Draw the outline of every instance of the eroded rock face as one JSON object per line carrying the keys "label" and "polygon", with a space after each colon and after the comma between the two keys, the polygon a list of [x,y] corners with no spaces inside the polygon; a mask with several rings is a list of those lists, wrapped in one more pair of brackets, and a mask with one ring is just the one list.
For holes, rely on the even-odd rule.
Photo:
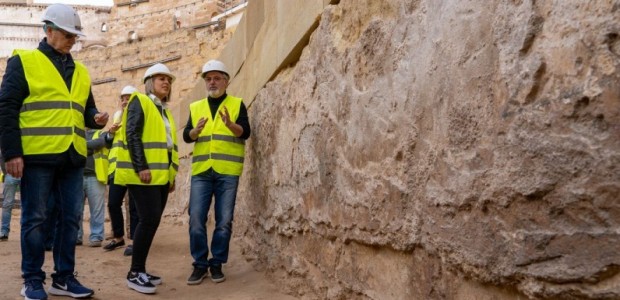
{"label": "eroded rock face", "polygon": [[469,296],[509,299],[525,295],[531,298],[620,298],[620,280],[620,96],[618,66],[620,59],[620,1],[487,1],[403,1],[345,0],[326,9],[298,64],[280,74],[261,91],[249,109],[254,134],[247,146],[246,163],[238,202],[235,230],[245,237],[244,253],[271,272],[289,291],[306,298],[355,299],[463,299]]}

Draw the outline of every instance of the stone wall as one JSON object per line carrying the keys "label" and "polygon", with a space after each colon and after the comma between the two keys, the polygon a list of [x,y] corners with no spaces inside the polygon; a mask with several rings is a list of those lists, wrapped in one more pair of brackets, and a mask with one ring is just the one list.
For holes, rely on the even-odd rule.
{"label": "stone wall", "polygon": [[[620,299],[620,259],[618,252],[620,173],[620,92],[617,87],[620,49],[618,8],[620,1],[516,1],[354,0],[331,1],[318,18],[307,24],[303,2],[257,0],[245,22],[280,24],[303,19],[308,38],[295,37],[293,44],[275,27],[251,28],[232,38],[244,41],[244,47],[224,53],[239,72],[231,86],[244,93],[254,133],[246,146],[246,164],[240,187],[235,219],[235,237],[242,246],[245,257],[266,271],[286,291],[303,299]],[[179,126],[186,120],[186,105],[201,95],[200,67],[206,59],[217,57],[232,33],[183,28],[129,43],[75,53],[88,66],[95,81],[103,83],[92,86],[100,109],[114,111],[118,92],[126,84],[140,85],[144,68],[127,71],[122,69],[166,58],[182,56],[167,63],[179,79],[173,86],[173,110]],[[180,142],[183,155],[176,188],[166,209],[167,221],[185,222],[191,148]]]}
{"label": "stone wall", "polygon": [[218,13],[217,5],[215,0],[196,0],[172,1],[159,0],[138,3],[137,5],[125,5],[117,6],[121,3],[130,1],[117,1],[109,20],[107,21],[107,25],[108,30],[105,35],[105,39],[104,43],[107,45],[113,45],[124,42],[129,40],[130,32],[135,32],[139,39],[156,36],[164,32],[173,31],[178,29],[191,27],[205,23],[211,20],[211,16]]}
{"label": "stone wall", "polygon": [[[620,217],[620,92],[618,88],[620,55],[618,1],[471,1],[343,0],[326,8],[300,59],[282,71],[258,93],[249,111],[254,134],[246,148],[246,161],[235,219],[238,238],[242,236],[244,255],[266,271],[289,292],[305,299],[620,299],[619,221]],[[268,12],[264,14],[285,19],[290,12]],[[242,67],[252,70],[255,66],[246,63]]]}

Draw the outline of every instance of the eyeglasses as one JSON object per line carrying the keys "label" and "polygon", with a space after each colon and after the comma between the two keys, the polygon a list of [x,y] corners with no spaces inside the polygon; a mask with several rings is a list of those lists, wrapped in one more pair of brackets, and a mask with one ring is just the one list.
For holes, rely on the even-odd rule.
{"label": "eyeglasses", "polygon": [[204,79],[206,82],[215,81],[213,82],[218,82],[223,80],[226,78],[215,76],[217,77],[213,77],[205,76]]}
{"label": "eyeglasses", "polygon": [[67,32],[61,29],[55,29],[58,31],[62,33],[66,39],[73,39],[78,37],[78,35]]}
{"label": "eyeglasses", "polygon": [[70,33],[54,25],[50,24],[48,26],[53,29],[60,32],[60,33],[64,35],[65,38],[69,40],[71,39],[78,38],[78,35]]}

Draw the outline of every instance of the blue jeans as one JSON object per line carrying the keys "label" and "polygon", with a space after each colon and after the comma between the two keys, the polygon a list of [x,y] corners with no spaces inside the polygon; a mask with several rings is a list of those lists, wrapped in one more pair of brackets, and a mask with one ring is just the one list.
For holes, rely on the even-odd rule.
{"label": "blue jeans", "polygon": [[[210,265],[220,265],[227,262],[229,251],[229,244],[232,233],[232,227],[237,188],[239,180],[239,176],[222,175],[210,169],[198,175],[192,176],[189,205],[189,221],[190,251],[194,260],[193,267],[206,268]],[[209,250],[206,224],[213,195],[215,198],[215,202],[214,206],[215,216],[215,227],[212,238],[211,247],[212,258],[208,260]]]}
{"label": "blue jeans", "polygon": [[45,257],[45,242],[48,232],[45,223],[48,216],[48,200],[52,197],[58,210],[58,217],[53,249],[54,268],[55,272],[51,277],[58,278],[73,275],[75,264],[75,247],[81,210],[80,210],[83,200],[82,188],[83,168],[73,168],[38,166],[30,166],[26,164],[24,168],[21,184],[22,207],[21,228],[22,274],[24,281],[37,280],[43,281],[46,275],[42,268]]}
{"label": "blue jeans", "polygon": [[[84,194],[88,200],[90,212],[90,232],[89,241],[93,242],[98,241],[104,241],[105,204],[105,197],[106,185],[97,180],[96,176],[85,176],[83,180]],[[82,222],[84,205],[82,201],[82,213],[80,217],[78,236],[78,240],[82,240],[83,234]]]}
{"label": "blue jeans", "polygon": [[47,201],[47,219],[44,224],[45,230],[45,247],[47,251],[53,249],[56,232],[56,228],[58,227],[58,222],[59,211],[56,206],[56,202],[53,194],[52,193]]}
{"label": "blue jeans", "polygon": [[2,223],[0,233],[3,235],[8,235],[10,231],[10,227],[11,215],[14,204],[15,196],[17,189],[20,184],[20,178],[15,178],[8,174],[6,174],[5,177],[3,194],[2,213]]}

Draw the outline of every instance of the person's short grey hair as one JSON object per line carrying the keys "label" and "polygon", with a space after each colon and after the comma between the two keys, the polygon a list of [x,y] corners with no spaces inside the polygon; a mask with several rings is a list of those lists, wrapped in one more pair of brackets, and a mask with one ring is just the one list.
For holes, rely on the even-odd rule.
{"label": "person's short grey hair", "polygon": [[230,81],[230,78],[228,74],[224,72],[219,72],[225,77],[226,81]]}
{"label": "person's short grey hair", "polygon": [[[146,79],[145,84],[145,92],[147,95],[152,94],[154,94],[154,88],[153,81],[153,77],[150,77]],[[159,99],[163,102],[170,102],[171,100],[172,89],[172,85],[171,85],[169,93],[165,99]]]}

